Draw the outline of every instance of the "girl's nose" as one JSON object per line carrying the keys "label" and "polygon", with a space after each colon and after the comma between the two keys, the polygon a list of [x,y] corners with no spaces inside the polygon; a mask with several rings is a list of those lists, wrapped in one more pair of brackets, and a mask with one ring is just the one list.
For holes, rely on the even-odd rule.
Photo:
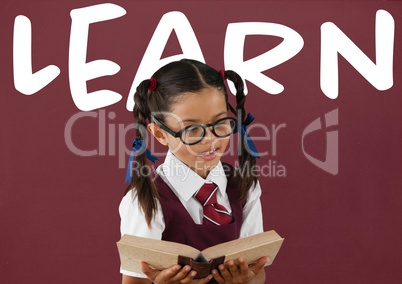
{"label": "girl's nose", "polygon": [[212,129],[211,127],[207,127],[206,130],[204,137],[202,140],[202,142],[207,142],[211,141],[215,139],[215,135],[213,134]]}

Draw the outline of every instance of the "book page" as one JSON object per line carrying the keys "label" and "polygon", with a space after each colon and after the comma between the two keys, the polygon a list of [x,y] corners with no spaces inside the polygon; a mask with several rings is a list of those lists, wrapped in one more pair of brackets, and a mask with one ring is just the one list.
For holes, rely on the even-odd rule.
{"label": "book page", "polygon": [[140,261],[144,261],[151,265],[154,268],[160,270],[170,267],[178,263],[178,255],[189,256],[187,257],[196,258],[200,252],[196,249],[190,246],[172,242],[160,240],[151,239],[128,235],[124,235],[117,244],[120,256],[121,264],[123,269],[135,272],[142,273],[141,267],[139,263]]}
{"label": "book page", "polygon": [[225,256],[225,261],[232,259],[235,260],[240,257],[243,257],[249,264],[253,263],[261,257],[265,256],[269,256],[269,262],[265,265],[270,265],[275,258],[281,246],[284,239],[279,236],[274,230],[269,231],[239,239],[224,243],[205,249],[202,254],[209,259],[213,259],[221,256]]}

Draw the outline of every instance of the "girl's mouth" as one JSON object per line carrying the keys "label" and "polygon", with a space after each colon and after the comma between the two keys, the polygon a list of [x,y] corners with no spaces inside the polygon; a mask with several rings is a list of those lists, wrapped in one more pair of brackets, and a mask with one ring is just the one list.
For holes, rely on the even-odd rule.
{"label": "girl's mouth", "polygon": [[214,148],[209,151],[199,153],[198,156],[205,160],[213,160],[216,156],[218,148]]}

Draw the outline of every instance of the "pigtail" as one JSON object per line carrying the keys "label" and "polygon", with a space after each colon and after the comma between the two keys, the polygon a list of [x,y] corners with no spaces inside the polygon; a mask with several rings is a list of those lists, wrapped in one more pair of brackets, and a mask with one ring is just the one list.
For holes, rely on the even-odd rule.
{"label": "pigtail", "polygon": [[[131,180],[129,185],[126,190],[126,193],[131,190],[135,190],[140,208],[143,210],[148,226],[150,226],[152,220],[157,210],[158,191],[153,178],[153,173],[148,163],[145,147],[137,153],[135,161],[132,166]],[[150,117],[150,110],[148,104],[148,97],[156,87],[154,82],[151,80],[145,80],[138,86],[134,97],[135,105],[133,111],[134,118],[137,125],[136,128],[136,138],[144,141],[144,145],[146,145],[147,131],[146,129],[147,125],[147,121]]]}
{"label": "pigtail", "polygon": [[239,137],[238,146],[238,152],[239,166],[235,168],[231,183],[235,184],[238,188],[240,193],[240,199],[244,199],[247,195],[250,188],[256,184],[257,180],[254,170],[256,164],[256,160],[252,156],[248,148],[246,143],[245,138],[240,130],[241,124],[246,119],[245,103],[246,97],[244,93],[244,86],[243,81],[239,75],[235,71],[227,70],[220,76],[224,75],[224,77],[232,81],[236,89],[236,107],[235,112],[237,116],[238,125],[239,129],[238,133]]}

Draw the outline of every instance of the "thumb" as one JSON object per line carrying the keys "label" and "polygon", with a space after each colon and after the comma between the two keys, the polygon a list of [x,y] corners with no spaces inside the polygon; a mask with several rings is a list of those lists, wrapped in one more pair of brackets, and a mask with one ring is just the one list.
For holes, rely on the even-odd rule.
{"label": "thumb", "polygon": [[259,274],[258,273],[264,266],[269,260],[270,259],[266,256],[259,258],[256,263],[253,264],[250,268],[255,274]]}
{"label": "thumb", "polygon": [[147,277],[149,279],[152,281],[155,279],[160,272],[159,270],[155,270],[150,267],[146,262],[140,261],[140,266],[141,264],[142,271]]}

